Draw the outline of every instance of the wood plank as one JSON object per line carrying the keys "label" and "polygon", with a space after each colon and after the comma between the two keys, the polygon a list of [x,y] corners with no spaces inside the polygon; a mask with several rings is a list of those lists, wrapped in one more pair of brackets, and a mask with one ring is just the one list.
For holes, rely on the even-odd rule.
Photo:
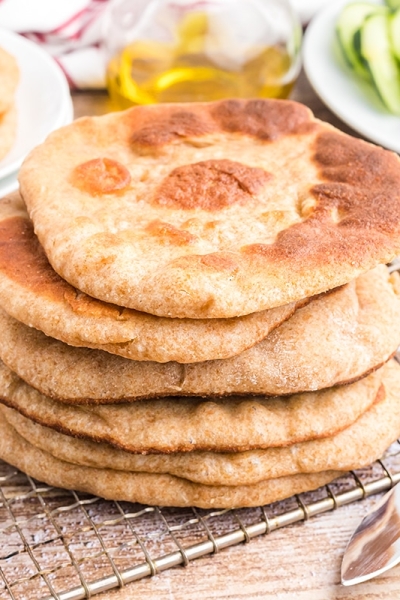
{"label": "wood plank", "polygon": [[237,600],[259,598],[267,600],[337,600],[342,599],[363,600],[372,599],[393,600],[400,597],[400,566],[373,580],[347,589],[340,584],[340,567],[342,555],[350,535],[368,509],[376,500],[370,499],[312,519],[307,522],[282,529],[247,543],[221,552],[209,558],[199,559],[185,568],[179,567],[165,572],[153,578],[134,582],[122,590],[101,595],[102,600],[124,600],[135,597],[144,600],[185,600],[216,599]]}

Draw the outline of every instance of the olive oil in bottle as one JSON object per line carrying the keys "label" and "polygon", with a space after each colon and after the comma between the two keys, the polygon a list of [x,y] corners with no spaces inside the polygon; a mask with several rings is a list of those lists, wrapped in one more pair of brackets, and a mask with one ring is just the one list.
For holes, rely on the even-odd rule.
{"label": "olive oil in bottle", "polygon": [[[215,100],[230,97],[277,97],[284,98],[289,95],[299,70],[299,49],[301,33],[296,21],[290,23],[286,37],[280,32],[271,32],[271,24],[267,23],[264,27],[261,19],[270,4],[279,3],[283,0],[240,0],[241,10],[252,5],[259,9],[259,15],[254,8],[252,15],[237,14],[232,27],[227,22],[227,5],[232,4],[233,11],[238,4],[238,0],[164,2],[162,11],[153,11],[151,16],[153,29],[147,37],[141,33],[145,27],[138,26],[135,37],[110,60],[107,71],[107,85],[110,96],[117,109],[123,109],[133,105],[163,102],[182,102]],[[253,37],[249,31],[256,18],[257,22]],[[279,26],[283,29],[281,20]]]}

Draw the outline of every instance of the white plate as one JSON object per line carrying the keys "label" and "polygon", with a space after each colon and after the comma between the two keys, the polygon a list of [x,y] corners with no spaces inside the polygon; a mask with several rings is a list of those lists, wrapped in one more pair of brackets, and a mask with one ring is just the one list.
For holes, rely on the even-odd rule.
{"label": "white plate", "polygon": [[0,162],[0,180],[17,170],[25,157],[33,147],[42,142],[50,132],[64,124],[64,116],[70,105],[71,99],[68,84],[63,73],[54,60],[36,44],[12,32],[0,29],[0,45],[17,59],[20,70],[20,80],[16,95],[16,103],[18,114],[18,124],[16,140],[11,150]]}
{"label": "white plate", "polygon": [[335,37],[335,25],[341,9],[349,0],[332,3],[315,16],[306,30],[303,45],[303,57],[304,69],[311,84],[315,91],[324,103],[344,122],[363,136],[376,143],[394,151],[400,152],[400,117],[392,115],[385,109],[378,96],[370,85],[352,74],[340,54]]}
{"label": "white plate", "polygon": [[7,195],[8,194],[18,189],[19,186],[18,181],[18,174],[16,173],[12,173],[0,181],[0,199]]}
{"label": "white plate", "polygon": [[[18,169],[8,175],[0,179],[0,198],[18,189]],[[72,100],[70,99],[65,105],[65,111],[63,117],[63,122],[59,124],[61,126],[69,124],[73,119],[73,107]]]}
{"label": "white plate", "polygon": [[330,1],[328,0],[289,0],[303,25],[304,24],[307,24],[316,13],[325,5]]}

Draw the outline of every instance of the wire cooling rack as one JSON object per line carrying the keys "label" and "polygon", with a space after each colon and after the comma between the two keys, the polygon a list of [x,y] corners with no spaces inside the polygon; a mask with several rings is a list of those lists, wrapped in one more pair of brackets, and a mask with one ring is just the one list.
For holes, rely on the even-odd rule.
{"label": "wire cooling rack", "polygon": [[174,509],[108,501],[86,494],[57,489],[41,484],[0,460],[0,598],[7,600],[77,600],[91,597],[96,594],[160,572],[251,539],[283,527],[356,501],[388,489],[400,481],[400,440],[389,448],[383,458],[367,469],[345,474],[342,478],[314,492],[305,493],[271,505],[251,509],[227,510]]}

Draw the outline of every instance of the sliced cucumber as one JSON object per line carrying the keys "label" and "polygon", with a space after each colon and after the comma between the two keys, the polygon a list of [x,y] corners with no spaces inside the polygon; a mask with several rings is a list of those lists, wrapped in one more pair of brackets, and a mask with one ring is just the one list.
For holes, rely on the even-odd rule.
{"label": "sliced cucumber", "polygon": [[383,102],[390,112],[400,115],[400,83],[399,72],[397,62],[392,52],[391,44],[389,38],[389,28],[390,16],[375,13],[367,17],[361,29],[360,36],[360,48],[361,54],[371,74],[372,79]]}
{"label": "sliced cucumber", "polygon": [[358,73],[370,80],[371,78],[370,71],[361,53],[361,33],[362,27],[364,24],[364,20],[361,25],[355,32],[353,38],[353,51],[357,56],[359,61],[362,65],[363,70],[364,68],[364,73]]}
{"label": "sliced cucumber", "polygon": [[389,26],[389,32],[390,42],[394,56],[400,61],[400,8],[390,17]]}
{"label": "sliced cucumber", "polygon": [[369,71],[366,67],[358,51],[358,39],[361,28],[366,18],[373,13],[381,13],[385,14],[387,10],[386,6],[374,4],[367,2],[354,2],[345,6],[341,12],[336,25],[336,32],[345,60],[355,73],[368,79],[369,75]]}
{"label": "sliced cucumber", "polygon": [[396,10],[396,9],[400,8],[400,0],[385,0],[386,5],[392,10]]}

